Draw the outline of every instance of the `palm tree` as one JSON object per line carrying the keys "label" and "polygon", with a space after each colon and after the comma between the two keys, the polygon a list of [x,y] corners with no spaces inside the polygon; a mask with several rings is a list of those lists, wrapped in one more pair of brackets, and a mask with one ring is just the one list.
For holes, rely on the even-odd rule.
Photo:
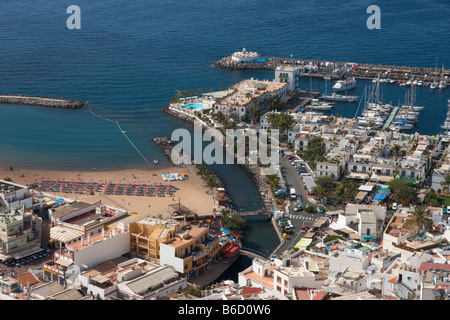
{"label": "palm tree", "polygon": [[444,178],[444,180],[440,183],[442,187],[446,189],[446,193],[448,194],[450,185],[450,175],[446,175]]}
{"label": "palm tree", "polygon": [[267,119],[270,124],[272,128],[280,130],[282,135],[287,137],[287,131],[292,128],[295,122],[294,118],[289,114],[287,113],[281,112],[283,113],[277,113],[273,112],[269,114]]}
{"label": "palm tree", "polygon": [[279,185],[279,179],[277,175],[268,175],[267,178],[267,180],[269,184],[273,190]]}
{"label": "palm tree", "polygon": [[406,218],[403,226],[410,231],[415,231],[417,235],[425,231],[430,231],[433,226],[432,213],[426,206],[422,205],[423,206],[416,206],[410,213]]}
{"label": "palm tree", "polygon": [[391,152],[396,158],[399,155],[401,147],[400,149],[400,146],[397,144],[396,144],[391,148]]}

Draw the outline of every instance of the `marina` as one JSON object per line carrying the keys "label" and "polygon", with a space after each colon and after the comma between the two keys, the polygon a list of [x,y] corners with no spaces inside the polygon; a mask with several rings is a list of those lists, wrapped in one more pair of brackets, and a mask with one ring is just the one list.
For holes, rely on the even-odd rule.
{"label": "marina", "polygon": [[[260,59],[250,60],[245,60],[233,59],[233,56],[241,52],[236,52],[231,56],[222,58],[214,63],[214,67],[222,69],[239,70],[275,70],[280,66],[295,66],[301,69],[300,77],[311,77],[322,78],[328,80],[339,80],[338,84],[335,89],[336,91],[345,90],[350,90],[355,84],[353,78],[366,79],[374,79],[378,78],[382,75],[381,83],[394,83],[404,86],[418,85],[422,86],[426,83],[427,87],[431,83],[437,83],[432,89],[438,88],[443,91],[447,86],[449,81],[450,71],[442,66],[442,69],[434,68],[374,64],[351,62],[343,62],[275,57],[267,57],[257,54]],[[347,77],[347,81],[343,77]]]}

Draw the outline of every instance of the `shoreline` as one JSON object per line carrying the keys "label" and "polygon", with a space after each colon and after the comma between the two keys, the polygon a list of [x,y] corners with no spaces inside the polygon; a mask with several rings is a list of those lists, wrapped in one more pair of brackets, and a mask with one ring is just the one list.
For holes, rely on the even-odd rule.
{"label": "shoreline", "polygon": [[[12,171],[4,167],[0,167],[0,179],[11,178],[13,183],[24,185],[35,183],[44,180],[71,182],[109,182],[119,184],[151,184],[172,185],[178,188],[173,197],[159,197],[113,194],[106,195],[103,191],[96,192],[92,195],[87,193],[80,194],[44,191],[43,193],[74,200],[79,200],[94,203],[99,201],[110,206],[137,213],[127,216],[137,220],[148,216],[160,215],[165,218],[172,215],[169,205],[179,202],[193,213],[212,213],[215,209],[215,192],[210,190],[198,174],[195,166],[185,166],[181,167],[160,167],[152,169],[147,169],[95,170],[41,170],[16,168]],[[187,174],[188,179],[183,181],[163,181],[162,172],[169,173]],[[42,193],[36,189],[35,193]]]}

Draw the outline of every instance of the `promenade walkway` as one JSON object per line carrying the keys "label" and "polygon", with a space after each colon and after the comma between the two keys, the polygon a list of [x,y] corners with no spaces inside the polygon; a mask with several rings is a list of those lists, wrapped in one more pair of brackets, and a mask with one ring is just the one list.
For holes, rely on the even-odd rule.
{"label": "promenade walkway", "polygon": [[199,276],[189,282],[198,286],[203,287],[214,282],[218,278],[239,258],[240,254],[236,254],[230,258],[223,258],[212,265],[210,269],[206,271]]}

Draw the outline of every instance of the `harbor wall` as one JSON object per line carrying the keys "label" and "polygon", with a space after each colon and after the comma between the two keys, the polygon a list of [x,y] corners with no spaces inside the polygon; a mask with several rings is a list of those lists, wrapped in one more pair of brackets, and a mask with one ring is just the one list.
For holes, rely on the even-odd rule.
{"label": "harbor wall", "polygon": [[0,104],[25,105],[42,106],[47,107],[67,109],[72,109],[81,108],[85,106],[85,102],[78,100],[70,100],[55,98],[34,97],[17,95],[0,95]]}
{"label": "harbor wall", "polygon": [[[304,67],[311,63],[318,65],[319,70],[309,73],[300,73],[299,76],[324,78],[326,76],[330,76],[330,71],[325,72],[323,68],[327,63],[331,63],[343,66],[347,64],[349,67],[356,65],[355,69],[351,68],[345,75],[350,76],[372,79],[377,76],[379,72],[391,71],[390,76],[391,79],[405,79],[413,76],[417,79],[437,80],[445,76],[450,77],[450,70],[437,68],[388,65],[350,62],[337,62],[321,60],[287,58],[277,57],[261,57],[269,61],[261,62],[247,62],[243,63],[233,60],[231,56],[220,59],[212,64],[216,68],[234,70],[260,70],[273,71],[279,66],[291,66]],[[331,75],[331,79],[340,79],[346,72],[342,72],[336,75]],[[405,77],[405,73],[409,74]],[[447,78],[447,83],[450,81]]]}

